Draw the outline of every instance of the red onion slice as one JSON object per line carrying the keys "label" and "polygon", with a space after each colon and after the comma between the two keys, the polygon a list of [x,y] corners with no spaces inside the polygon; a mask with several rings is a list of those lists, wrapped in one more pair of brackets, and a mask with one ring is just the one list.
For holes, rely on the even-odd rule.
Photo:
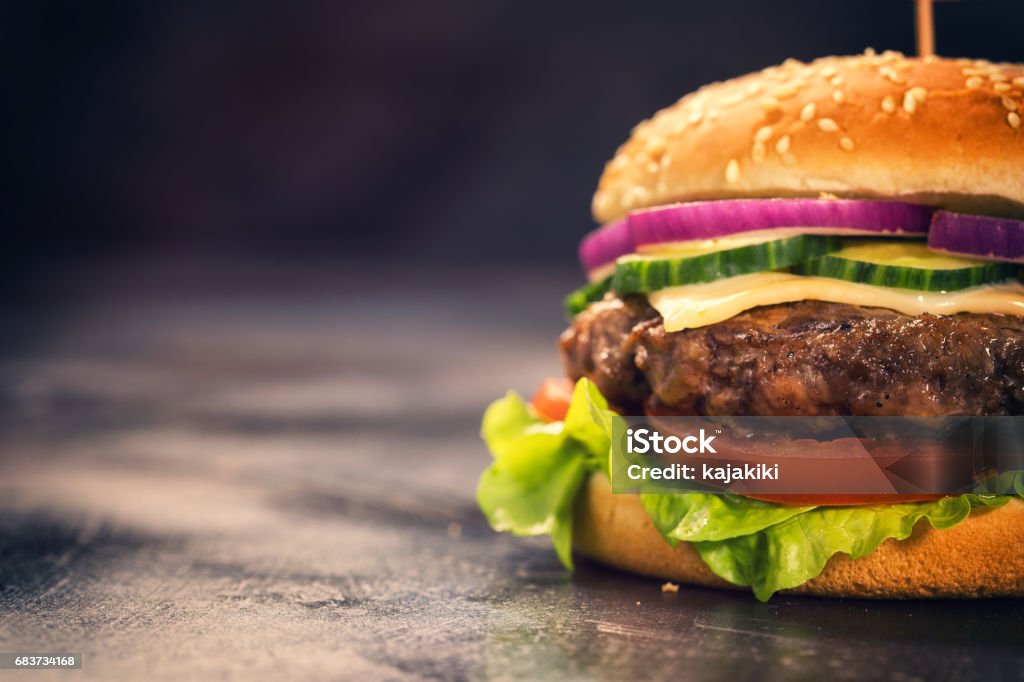
{"label": "red onion slice", "polygon": [[1008,219],[953,213],[941,211],[934,215],[929,234],[928,247],[933,250],[985,259],[1018,262],[1024,262],[1024,222]]}
{"label": "red onion slice", "polygon": [[686,203],[641,210],[630,214],[628,221],[634,244],[638,247],[649,244],[714,238],[759,230],[778,228],[807,228],[821,234],[863,234],[875,236],[922,236],[927,234],[933,208],[902,202],[834,199],[740,199]]}
{"label": "red onion slice", "polygon": [[603,226],[589,233],[582,241],[579,248],[579,258],[585,271],[589,273],[603,266],[615,261],[619,257],[633,252],[635,248],[627,219],[619,222]]}

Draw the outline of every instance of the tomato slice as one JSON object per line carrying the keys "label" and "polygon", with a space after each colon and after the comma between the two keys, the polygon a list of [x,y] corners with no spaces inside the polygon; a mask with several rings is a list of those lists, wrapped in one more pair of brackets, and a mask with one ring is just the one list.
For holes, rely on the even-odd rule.
{"label": "tomato slice", "polygon": [[547,378],[533,396],[531,403],[538,416],[546,421],[561,421],[565,419],[571,402],[574,386],[573,382],[567,378]]}
{"label": "tomato slice", "polygon": [[945,495],[876,494],[818,494],[744,494],[744,496],[762,501],[793,506],[856,506],[893,504],[923,501],[933,501],[945,497]]}

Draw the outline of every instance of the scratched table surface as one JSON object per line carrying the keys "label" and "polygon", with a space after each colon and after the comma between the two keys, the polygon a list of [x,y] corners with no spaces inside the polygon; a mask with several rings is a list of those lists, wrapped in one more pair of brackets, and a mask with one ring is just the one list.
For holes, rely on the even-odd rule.
{"label": "scratched table surface", "polygon": [[559,367],[554,343],[562,323],[557,301],[575,280],[533,273],[447,274],[424,271],[404,284],[369,288],[348,268],[205,267],[187,263],[80,268],[4,308],[0,375],[0,651],[83,652],[83,670],[3,674],[20,679],[653,679],[1019,679],[1024,672],[1024,601],[881,602],[780,597],[761,605],[745,594],[690,588],[663,594],[659,582],[582,562],[574,576],[563,571],[545,541],[492,534],[473,502],[475,480],[489,459],[476,434],[482,407],[509,387],[527,391]]}

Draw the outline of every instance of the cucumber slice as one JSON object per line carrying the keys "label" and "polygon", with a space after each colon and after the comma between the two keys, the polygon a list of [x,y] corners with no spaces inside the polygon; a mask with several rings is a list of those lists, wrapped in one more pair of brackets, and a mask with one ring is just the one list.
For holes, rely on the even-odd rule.
{"label": "cucumber slice", "polygon": [[801,264],[794,270],[800,274],[825,277],[886,287],[927,291],[955,291],[981,285],[1000,282],[1017,276],[1020,269],[1018,265],[956,257],[929,251],[924,242],[859,241],[845,241],[842,249]]}
{"label": "cucumber slice", "polygon": [[707,282],[738,275],[788,268],[810,259],[838,249],[842,243],[837,237],[801,235],[793,237],[687,257],[628,256],[618,259],[611,283],[611,289],[619,293],[648,292],[674,286]]}
{"label": "cucumber slice", "polygon": [[564,308],[570,317],[573,317],[587,308],[591,303],[602,299],[609,290],[611,276],[597,282],[587,284],[575,290],[566,296],[563,301]]}

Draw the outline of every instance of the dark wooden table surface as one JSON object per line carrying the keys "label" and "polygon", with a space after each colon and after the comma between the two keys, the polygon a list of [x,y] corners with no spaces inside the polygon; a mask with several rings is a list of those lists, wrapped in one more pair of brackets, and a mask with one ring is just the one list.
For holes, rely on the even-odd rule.
{"label": "dark wooden table surface", "polygon": [[3,310],[4,350],[0,368],[0,650],[83,651],[83,671],[0,673],[0,677],[90,679],[666,679],[1019,679],[1024,671],[1024,601],[866,602],[779,597],[764,605],[746,595],[682,587],[678,594],[661,594],[660,583],[584,563],[574,576],[563,572],[545,541],[498,536],[488,529],[473,500],[475,480],[488,458],[476,432],[482,407],[510,386],[525,391],[558,368],[554,342],[562,323],[556,302],[573,280],[527,273],[461,274],[414,273],[405,283],[386,285],[344,268],[214,268],[167,264],[83,269]]}

